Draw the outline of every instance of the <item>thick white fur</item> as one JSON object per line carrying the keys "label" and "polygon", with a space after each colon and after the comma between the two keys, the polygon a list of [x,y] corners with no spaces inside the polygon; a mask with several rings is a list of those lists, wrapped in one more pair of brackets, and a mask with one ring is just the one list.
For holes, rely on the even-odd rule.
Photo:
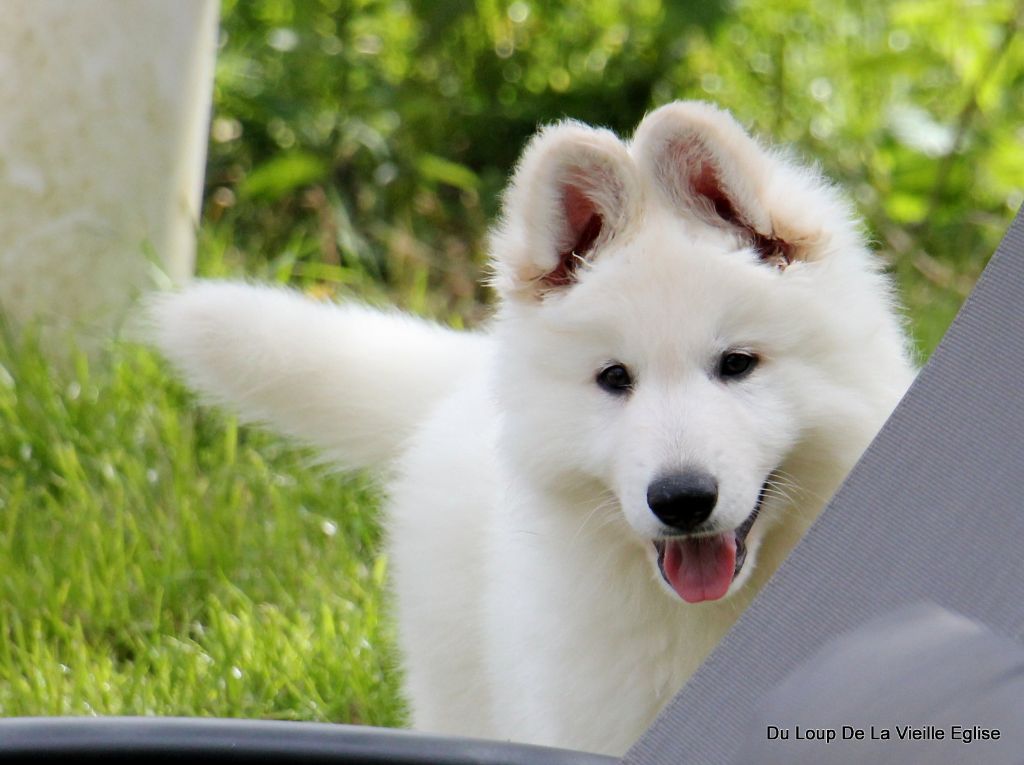
{"label": "thick white fur", "polygon": [[[606,132],[571,123],[546,128],[528,147],[511,183],[492,243],[495,284],[503,301],[487,331],[467,335],[365,308],[317,304],[281,289],[203,283],[156,302],[157,343],[194,386],[243,414],[322,447],[345,466],[391,464],[387,518],[399,631],[415,728],[432,731],[531,742],[621,754],[690,676],[808,527],[901,396],[914,374],[888,284],[866,248],[848,207],[817,175],[761,148],[726,114],[706,104],[681,102],[649,114],[628,145]],[[688,606],[663,585],[650,541],[660,527],[646,505],[645,488],[659,470],[697,463],[720,481],[716,522],[732,529],[749,514],[765,476],[775,476],[748,540],[749,559],[725,599]],[[544,288],[567,234],[561,202],[566,183],[582,190],[605,219],[601,236],[569,285]],[[795,260],[783,270],[759,261],[743,230],[714,219],[707,201],[694,197],[687,179],[707,161],[750,229],[792,243]],[[736,346],[758,352],[762,361],[749,377],[733,383],[714,378],[716,358]],[[637,384],[631,395],[615,397],[595,385],[595,373],[611,360],[631,367]]]}
{"label": "thick white fur", "polygon": [[194,386],[212,401],[236,408],[248,420],[264,423],[283,433],[312,443],[345,468],[373,467],[389,460],[434,404],[451,389],[447,373],[457,380],[478,364],[486,339],[475,333],[455,333],[402,313],[376,311],[360,305],[340,306],[314,302],[288,289],[201,281],[183,292],[158,295],[150,304],[151,338]]}

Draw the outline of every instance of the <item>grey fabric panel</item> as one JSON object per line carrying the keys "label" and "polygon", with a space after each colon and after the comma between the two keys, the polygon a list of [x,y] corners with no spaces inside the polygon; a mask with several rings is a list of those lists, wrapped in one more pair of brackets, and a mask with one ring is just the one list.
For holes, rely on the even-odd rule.
{"label": "grey fabric panel", "polygon": [[[624,762],[710,765],[733,762],[756,705],[770,689],[827,641],[880,613],[924,598],[979,620],[1008,636],[1020,636],[1024,630],[1024,566],[1020,549],[1024,543],[1024,230],[1024,212],[1020,212],[937,351],[817,523],[709,659],[627,755]],[[1024,752],[1024,724],[1010,732]]]}
{"label": "grey fabric panel", "polygon": [[[890,613],[830,642],[771,691],[748,725],[736,765],[861,765],[866,762],[878,765],[984,763],[988,765],[1024,765],[1024,751],[1006,733],[1021,724],[1020,702],[1024,697],[1024,645],[996,634],[976,622],[932,604],[922,603]],[[985,738],[993,734],[974,730],[976,722],[989,731],[1000,730],[1000,738]]]}

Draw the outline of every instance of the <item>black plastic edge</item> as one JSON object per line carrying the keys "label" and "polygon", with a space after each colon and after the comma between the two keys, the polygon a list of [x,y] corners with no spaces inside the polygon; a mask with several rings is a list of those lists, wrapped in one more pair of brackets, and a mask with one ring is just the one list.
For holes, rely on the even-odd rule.
{"label": "black plastic edge", "polygon": [[617,762],[614,758],[580,752],[495,741],[437,736],[398,730],[318,723],[202,718],[144,717],[42,717],[0,719],[0,762],[59,760],[63,761],[160,760],[185,760],[196,762],[359,763],[405,765],[444,763],[454,765],[606,765]]}

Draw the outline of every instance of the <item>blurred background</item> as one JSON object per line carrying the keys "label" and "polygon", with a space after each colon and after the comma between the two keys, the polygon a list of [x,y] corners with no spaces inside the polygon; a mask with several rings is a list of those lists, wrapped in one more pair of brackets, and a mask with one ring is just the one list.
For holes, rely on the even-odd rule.
{"label": "blurred background", "polygon": [[200,270],[221,273],[241,268],[331,292],[379,288],[414,310],[477,321],[488,296],[475,287],[485,251],[483,233],[497,210],[498,194],[523,144],[539,124],[570,116],[629,135],[646,110],[679,97],[715,100],[762,137],[789,145],[846,189],[866,219],[871,237],[900,280],[919,347],[926,353],[933,349],[1024,197],[1024,49],[1015,38],[1023,15],[1021,2],[954,0],[866,2],[597,0],[585,3],[475,2],[467,0],[344,3],[338,0],[225,0],[217,75]]}
{"label": "blurred background", "polygon": [[[873,245],[896,277],[921,359],[933,350],[1024,198],[1024,2],[1005,0],[683,2],[616,0],[564,3],[491,0],[223,0],[197,269],[203,277],[242,277],[290,284],[318,298],[392,303],[459,327],[483,322],[492,296],[476,285],[485,267],[487,227],[516,156],[537,125],[571,116],[628,135],[647,110],[676,98],[707,98],[727,108],[756,133],[815,163],[846,190],[863,216]],[[404,721],[386,592],[375,491],[368,478],[335,475],[309,453],[198,405],[151,352],[123,340],[55,369],[28,331],[0,332],[0,714],[169,714],[274,717],[397,725]]]}

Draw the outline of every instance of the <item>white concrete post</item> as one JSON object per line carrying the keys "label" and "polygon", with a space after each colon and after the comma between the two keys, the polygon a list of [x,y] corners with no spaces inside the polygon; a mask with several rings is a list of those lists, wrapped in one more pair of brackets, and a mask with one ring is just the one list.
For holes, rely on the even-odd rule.
{"label": "white concrete post", "polygon": [[192,274],[209,119],[218,22],[218,0],[4,0],[0,12],[0,311],[17,322],[39,317],[48,331],[70,329],[87,341],[108,335],[121,321],[134,297],[153,285],[160,270],[177,282]]}

